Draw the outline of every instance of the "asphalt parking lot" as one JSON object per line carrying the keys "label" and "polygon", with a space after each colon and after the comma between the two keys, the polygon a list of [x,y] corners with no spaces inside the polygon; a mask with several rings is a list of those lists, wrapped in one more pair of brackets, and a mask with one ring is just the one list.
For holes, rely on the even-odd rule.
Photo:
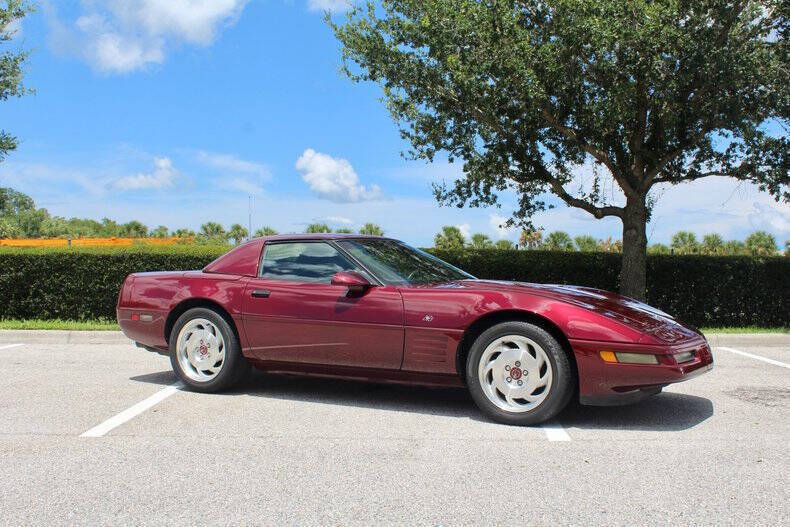
{"label": "asphalt parking lot", "polygon": [[790,524],[790,335],[711,335],[716,364],[713,371],[634,406],[614,408],[570,407],[551,427],[515,428],[486,421],[464,390],[433,389],[257,374],[232,393],[208,396],[178,389],[167,358],[137,349],[119,333],[88,333],[0,331],[0,521],[4,524],[142,523],[305,524],[576,524]]}

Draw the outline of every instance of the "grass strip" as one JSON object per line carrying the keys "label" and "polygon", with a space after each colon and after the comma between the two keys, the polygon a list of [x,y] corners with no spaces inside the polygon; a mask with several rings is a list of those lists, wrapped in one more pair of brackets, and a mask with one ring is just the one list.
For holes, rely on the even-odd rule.
{"label": "grass strip", "polygon": [[120,329],[116,321],[108,319],[84,321],[62,320],[27,320],[5,319],[0,321],[0,330],[68,330],[91,331],[116,331]]}

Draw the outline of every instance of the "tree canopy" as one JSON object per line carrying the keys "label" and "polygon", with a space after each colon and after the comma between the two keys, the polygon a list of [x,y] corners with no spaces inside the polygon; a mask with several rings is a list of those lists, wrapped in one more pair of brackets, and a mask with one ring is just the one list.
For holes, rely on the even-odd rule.
{"label": "tree canopy", "polygon": [[256,230],[254,236],[256,237],[260,237],[274,235],[278,234],[278,231],[277,231],[271,227],[267,226],[265,226],[261,228]]}
{"label": "tree canopy", "polygon": [[378,224],[372,223],[366,223],[359,229],[359,234],[379,236],[383,236],[384,232]]}
{"label": "tree canopy", "polygon": [[305,233],[315,234],[318,233],[331,233],[332,229],[326,224],[322,223],[314,223],[308,225],[305,229]]}
{"label": "tree canopy", "polygon": [[[0,46],[2,46],[0,53],[0,101],[6,100],[10,97],[20,97],[32,92],[23,85],[24,65],[29,53],[23,50],[7,48],[14,35],[14,28],[13,23],[21,20],[33,10],[32,5],[22,0],[6,0],[5,6],[0,6]],[[16,137],[4,130],[0,130],[0,162],[4,159],[9,152],[16,149],[18,141]]]}
{"label": "tree canopy", "polygon": [[249,236],[249,230],[240,224],[236,223],[230,226],[230,228],[227,234],[229,238],[233,240],[236,245],[240,244],[243,240]]}
{"label": "tree canopy", "polygon": [[568,251],[573,251],[575,248],[574,243],[570,235],[563,231],[555,231],[548,234],[544,242],[544,248],[551,250]]}
{"label": "tree canopy", "polygon": [[488,235],[481,233],[476,233],[471,236],[470,247],[476,249],[486,249],[493,248],[494,244]]}
{"label": "tree canopy", "polygon": [[[494,2],[471,0],[382,0],[380,9],[372,4],[351,10],[345,23],[332,25],[342,46],[345,72],[355,81],[378,81],[383,89],[387,106],[410,145],[409,156],[432,161],[439,151],[463,163],[464,177],[435,189],[436,198],[444,204],[477,206],[498,205],[501,192],[514,191],[519,199],[511,221],[531,227],[531,216],[550,206],[546,192],[597,217],[616,216],[623,221],[622,292],[643,299],[645,294],[646,228],[653,202],[649,191],[659,183],[677,184],[710,176],[727,176],[753,182],[778,199],[790,200],[790,156],[786,128],[790,114],[790,87],[787,64],[790,5],[785,1],[700,0],[692,2],[673,0],[529,0]],[[579,167],[594,166],[586,185],[571,185]],[[609,182],[618,192],[603,192]]]}
{"label": "tree canopy", "polygon": [[455,226],[443,226],[441,232],[436,234],[434,241],[434,246],[438,249],[455,250],[464,248],[466,244],[465,239],[460,229]]}

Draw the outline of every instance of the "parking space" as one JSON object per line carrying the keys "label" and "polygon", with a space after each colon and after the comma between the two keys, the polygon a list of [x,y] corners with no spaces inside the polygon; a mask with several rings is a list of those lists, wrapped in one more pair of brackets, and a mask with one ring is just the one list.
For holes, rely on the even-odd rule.
{"label": "parking space", "polygon": [[[790,364],[790,335],[711,336],[717,366],[711,372],[634,406],[611,408],[570,407],[550,427],[518,428],[491,423],[478,411],[464,390],[421,388],[257,373],[230,394],[205,395],[176,389],[168,358],[137,349],[118,333],[0,332],[0,373],[5,381],[0,389],[0,515],[6,523],[251,523],[368,524],[376,522],[419,524],[522,523],[712,524],[729,523],[785,524],[790,523],[790,369],[729,350]],[[93,438],[80,436],[108,422]]]}

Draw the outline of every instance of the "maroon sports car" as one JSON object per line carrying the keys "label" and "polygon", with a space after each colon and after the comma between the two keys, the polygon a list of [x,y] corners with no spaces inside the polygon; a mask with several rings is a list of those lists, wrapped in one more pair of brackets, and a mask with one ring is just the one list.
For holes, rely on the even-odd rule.
{"label": "maroon sports car", "polygon": [[481,280],[429,254],[392,239],[371,236],[330,234],[274,236],[254,239],[226,253],[200,271],[137,273],[127,276],[118,298],[117,319],[124,333],[143,348],[170,356],[172,367],[183,383],[195,391],[214,392],[233,386],[252,366],[269,371],[337,376],[382,381],[468,387],[475,402],[491,419],[510,424],[534,424],[552,418],[576,395],[582,404],[605,405],[633,402],[660,391],[666,385],[688,379],[713,368],[711,350],[700,333],[675,321],[671,316],[638,301],[601,290],[581,287]]}

